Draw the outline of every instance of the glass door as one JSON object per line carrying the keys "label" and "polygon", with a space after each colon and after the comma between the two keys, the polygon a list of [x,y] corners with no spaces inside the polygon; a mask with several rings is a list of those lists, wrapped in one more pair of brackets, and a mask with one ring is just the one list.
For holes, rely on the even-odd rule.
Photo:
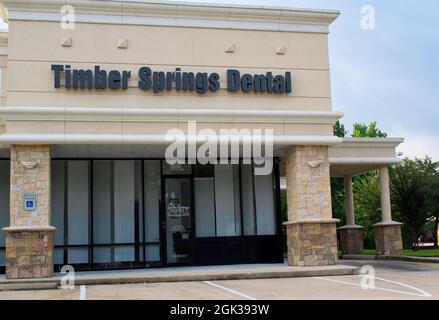
{"label": "glass door", "polygon": [[164,179],[165,197],[165,218],[164,218],[166,238],[166,264],[190,264],[192,261],[192,240],[193,236],[192,221],[192,186],[190,178],[174,178],[168,177]]}

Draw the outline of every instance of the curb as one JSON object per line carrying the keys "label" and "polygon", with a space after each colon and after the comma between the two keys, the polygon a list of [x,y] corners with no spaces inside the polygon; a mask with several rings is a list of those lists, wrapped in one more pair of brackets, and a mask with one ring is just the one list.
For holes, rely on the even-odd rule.
{"label": "curb", "polygon": [[181,282],[204,281],[244,280],[261,279],[296,278],[297,277],[335,276],[352,275],[358,274],[359,270],[357,267],[347,267],[343,266],[343,268],[333,269],[307,270],[277,271],[246,272],[226,273],[196,274],[191,274],[155,276],[136,276],[114,277],[101,277],[97,276],[92,278],[81,278],[80,276],[76,278],[75,284],[80,285],[122,284],[139,283]]}
{"label": "curb", "polygon": [[44,290],[57,289],[59,281],[56,279],[51,278],[49,279],[30,279],[10,280],[6,280],[0,281],[0,291],[28,290]]}
{"label": "curb", "polygon": [[341,259],[348,260],[370,260],[391,261],[402,261],[411,262],[432,263],[439,263],[439,258],[433,257],[422,257],[400,256],[378,256],[358,255],[342,255]]}
{"label": "curb", "polygon": [[[93,285],[116,284],[150,283],[171,282],[211,281],[238,280],[265,279],[293,278],[302,277],[333,276],[355,275],[359,273],[359,268],[357,267],[339,265],[327,267],[305,268],[302,270],[299,268],[292,268],[292,270],[282,270],[274,271],[266,270],[254,271],[232,272],[189,273],[171,274],[167,275],[149,274],[118,275],[116,271],[114,275],[104,275],[100,274],[92,275],[76,275],[75,285]],[[61,277],[58,275],[50,279],[31,279],[9,280],[0,280],[0,290],[35,290],[56,289],[60,285]]]}

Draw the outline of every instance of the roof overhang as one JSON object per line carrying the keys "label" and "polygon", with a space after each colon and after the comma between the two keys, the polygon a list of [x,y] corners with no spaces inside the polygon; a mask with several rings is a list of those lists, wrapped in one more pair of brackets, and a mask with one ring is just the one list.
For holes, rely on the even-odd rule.
{"label": "roof overhang", "polygon": [[402,160],[397,156],[396,149],[400,144],[404,142],[404,138],[343,138],[342,143],[329,147],[329,159],[331,166],[331,176],[359,175],[369,171],[377,169],[381,166],[390,166],[400,163]]}
{"label": "roof overhang", "polygon": [[204,3],[192,3],[172,1],[157,1],[133,0],[129,1],[113,0],[109,1],[87,0],[3,0],[8,9],[9,20],[61,21],[63,15],[59,9],[66,5],[72,5],[75,11],[75,22],[94,23],[104,23],[142,25],[160,25],[164,26],[214,28],[281,31],[327,33],[328,27],[339,15],[339,11],[331,10],[296,9],[296,8],[247,5],[212,4]]}

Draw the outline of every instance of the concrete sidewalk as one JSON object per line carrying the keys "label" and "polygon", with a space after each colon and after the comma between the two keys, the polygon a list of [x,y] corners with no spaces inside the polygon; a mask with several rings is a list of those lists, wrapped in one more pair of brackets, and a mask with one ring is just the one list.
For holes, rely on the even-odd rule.
{"label": "concrete sidewalk", "polygon": [[[317,267],[291,267],[285,264],[246,264],[244,265],[209,266],[173,267],[146,269],[107,271],[100,271],[78,272],[75,275],[75,285],[119,284],[134,283],[182,282],[185,281],[204,281],[258,279],[330,276],[353,275],[358,273],[358,267],[340,265]],[[55,288],[60,285],[62,274],[55,274],[54,278],[48,279],[36,279],[6,280],[3,274],[0,278],[0,290],[50,289]]]}

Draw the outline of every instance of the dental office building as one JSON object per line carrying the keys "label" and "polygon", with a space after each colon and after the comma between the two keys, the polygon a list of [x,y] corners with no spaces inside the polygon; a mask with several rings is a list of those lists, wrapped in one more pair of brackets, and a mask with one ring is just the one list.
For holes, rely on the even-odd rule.
{"label": "dental office building", "polygon": [[[50,277],[64,265],[69,264],[77,270],[97,270],[163,267],[174,265],[209,265],[283,262],[283,228],[287,234],[288,265],[301,267],[336,265],[338,245],[346,253],[357,253],[362,251],[362,227],[355,224],[352,189],[352,176],[379,169],[383,221],[374,227],[379,255],[399,254],[402,249],[400,224],[391,219],[388,167],[399,162],[394,150],[403,139],[358,139],[333,137],[332,125],[344,115],[332,110],[328,50],[329,25],[340,15],[337,11],[295,9],[270,7],[188,4],[168,2],[124,1],[5,0],[3,16],[10,28],[0,34],[1,100],[0,113],[0,253],[0,268],[9,279]],[[219,135],[221,129],[273,130],[273,170],[263,175],[255,174],[256,165],[243,159],[227,164],[168,164],[164,157],[169,143],[165,135],[172,129],[188,130],[188,124],[196,122],[197,130],[210,129]],[[338,220],[332,218],[330,176],[345,177],[347,225],[337,229]],[[280,177],[285,177],[289,220],[282,224],[280,212]],[[61,10],[67,3],[74,7],[74,26]]]}

